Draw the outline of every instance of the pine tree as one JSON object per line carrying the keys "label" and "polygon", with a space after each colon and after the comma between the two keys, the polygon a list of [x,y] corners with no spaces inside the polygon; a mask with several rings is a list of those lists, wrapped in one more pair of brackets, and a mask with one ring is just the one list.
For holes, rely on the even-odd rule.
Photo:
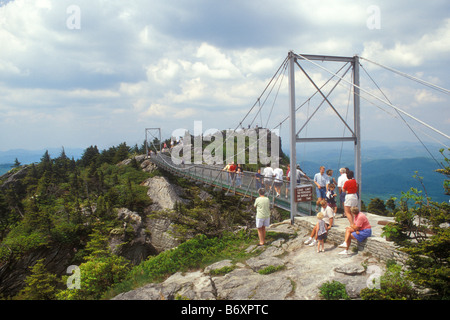
{"label": "pine tree", "polygon": [[125,142],[120,144],[115,154],[114,159],[113,158],[114,163],[118,163],[128,158],[129,156],[129,148],[126,144]]}
{"label": "pine tree", "polygon": [[21,163],[17,160],[19,159],[15,158],[15,162],[14,163],[13,168],[17,168],[21,166]]}
{"label": "pine tree", "polygon": [[44,265],[44,259],[39,259],[34,266],[30,267],[32,273],[24,281],[26,285],[20,292],[18,296],[21,300],[55,300],[56,296],[56,287],[58,283],[56,275],[48,273]]}

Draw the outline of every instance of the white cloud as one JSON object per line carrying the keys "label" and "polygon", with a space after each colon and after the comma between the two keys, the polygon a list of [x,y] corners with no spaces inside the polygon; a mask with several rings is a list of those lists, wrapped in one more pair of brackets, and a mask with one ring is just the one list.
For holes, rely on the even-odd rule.
{"label": "white cloud", "polygon": [[393,47],[387,48],[381,42],[377,41],[366,42],[364,45],[364,50],[361,55],[369,59],[388,64],[393,67],[416,66],[414,67],[420,66],[431,57],[443,57],[446,61],[450,54],[450,19],[446,19],[438,29],[434,30],[430,33],[424,34],[420,38],[408,43],[404,43],[401,39],[397,41]]}
{"label": "white cloud", "polygon": [[[336,0],[316,1],[242,1],[232,0],[220,3],[202,0],[196,2],[155,0],[150,2],[142,0],[123,1],[15,0],[0,7],[0,97],[1,123],[0,134],[14,137],[21,122],[29,124],[29,134],[40,138],[41,144],[56,143],[51,136],[65,135],[64,124],[72,136],[70,141],[84,146],[96,143],[93,139],[121,142],[140,126],[184,127],[191,119],[202,120],[217,128],[235,127],[262,92],[290,49],[299,53],[349,55],[357,53],[387,65],[408,70],[444,87],[449,86],[447,62],[450,50],[450,19],[441,17],[445,5],[431,4],[409,9],[404,16],[394,19],[396,11],[408,2],[379,1],[382,17],[382,30],[368,30],[366,25],[368,1],[349,1],[344,5]],[[383,77],[383,86],[394,100],[405,102],[408,107],[420,113],[422,106],[431,104],[437,108],[447,102],[435,92],[398,83],[392,85],[393,77]],[[74,4],[81,9],[81,30],[69,30],[66,25],[67,7]],[[273,116],[274,123],[286,112],[287,79],[284,79]],[[298,100],[313,94],[315,90],[307,79],[298,77]],[[339,86],[333,95],[336,108],[345,109],[348,100],[347,89]],[[312,66],[306,67],[319,86],[331,76]],[[0,141],[0,149],[26,146],[27,138]],[[412,28],[407,22],[419,18],[424,28]],[[139,144],[142,137],[137,132]]]}

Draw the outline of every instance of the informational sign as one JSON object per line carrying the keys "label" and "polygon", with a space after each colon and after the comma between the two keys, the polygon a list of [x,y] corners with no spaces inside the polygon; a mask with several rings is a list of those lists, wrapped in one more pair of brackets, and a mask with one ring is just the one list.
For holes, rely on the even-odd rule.
{"label": "informational sign", "polygon": [[300,185],[295,188],[295,202],[303,202],[312,201],[312,193],[313,189],[311,185]]}

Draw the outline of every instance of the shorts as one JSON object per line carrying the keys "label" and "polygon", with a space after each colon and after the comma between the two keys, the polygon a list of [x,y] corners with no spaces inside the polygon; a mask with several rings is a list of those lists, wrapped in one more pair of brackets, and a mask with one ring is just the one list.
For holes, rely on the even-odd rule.
{"label": "shorts", "polygon": [[271,226],[270,225],[270,218],[260,219],[261,218],[256,218],[256,228],[258,228],[258,229],[264,226],[267,227]]}
{"label": "shorts", "polygon": [[316,188],[316,192],[317,198],[320,198],[325,199],[326,197],[326,187],[321,187],[320,190],[317,186]]}
{"label": "shorts", "polygon": [[336,203],[334,201],[333,203],[327,202],[327,205],[332,208],[333,208],[333,209],[337,207]]}
{"label": "shorts", "polygon": [[340,195],[340,201],[342,207],[344,205],[346,193],[345,192],[341,192]]}
{"label": "shorts", "polygon": [[327,233],[326,232],[322,234],[317,236],[317,239],[320,240],[326,240],[327,238]]}
{"label": "shorts", "polygon": [[358,197],[356,193],[352,194],[346,194],[344,205],[344,206],[351,207],[358,207],[359,202],[358,201]]}
{"label": "shorts", "polygon": [[372,232],[371,228],[368,229],[360,230],[358,235],[356,232],[352,232],[353,237],[359,242],[361,242],[367,238],[371,236]]}

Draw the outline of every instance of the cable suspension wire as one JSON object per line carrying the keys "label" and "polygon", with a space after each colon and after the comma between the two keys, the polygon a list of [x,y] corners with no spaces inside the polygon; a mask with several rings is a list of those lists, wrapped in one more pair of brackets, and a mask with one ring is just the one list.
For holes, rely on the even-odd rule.
{"label": "cable suspension wire", "polygon": [[[263,107],[267,101],[274,88],[276,84],[284,74],[287,69],[287,59],[286,62],[282,66],[284,70],[283,72],[279,72],[278,76],[264,100],[261,105],[261,99],[264,93],[260,95],[258,99],[259,109],[257,113],[255,115],[253,119],[250,123],[252,126],[254,122],[258,116],[259,115],[260,116],[261,126],[263,125],[262,112],[261,112]],[[275,74],[271,81],[272,82],[276,75],[277,74]],[[277,72],[281,70],[281,67]],[[265,91],[266,91],[268,86],[267,86]]]}
{"label": "cable suspension wire", "polygon": [[[450,136],[438,130],[419,119],[406,112],[389,102],[385,100],[381,99],[381,98],[358,86],[346,80],[341,78],[343,80],[348,83],[350,83],[353,87],[357,88],[367,94],[382,102],[387,105],[404,114],[425,126],[432,130],[450,140]],[[313,64],[329,73],[334,74],[333,72],[322,66],[314,62],[299,54],[297,54],[298,56],[307,61]],[[336,75],[336,76],[340,78],[340,77]]]}
{"label": "cable suspension wire", "polygon": [[281,80],[279,84],[278,89],[275,96],[270,112],[267,118],[266,124],[265,126],[267,129],[268,123],[269,121],[276,101],[282,84],[285,77],[285,76],[287,69],[287,65],[286,63],[284,70],[282,74],[280,72],[280,75],[282,75]]}
{"label": "cable suspension wire", "polygon": [[[443,165],[435,159],[435,158],[427,147],[417,134],[407,122],[401,114],[396,110],[396,111],[400,118],[406,125],[418,140],[422,145],[434,161],[443,169]],[[391,102],[386,95],[372,77],[367,71],[361,63],[360,65],[366,74],[371,80],[381,93],[386,99],[387,101]]]}
{"label": "cable suspension wire", "polygon": [[272,82],[283,67],[284,65],[284,68],[287,63],[288,59],[287,56],[275,73],[257,100],[244,117],[241,121],[236,129],[238,128],[240,124],[242,124],[252,111],[255,107],[256,105],[260,105],[260,110],[262,107],[260,104],[261,97],[262,97],[269,87]]}
{"label": "cable suspension wire", "polygon": [[[301,108],[307,103],[318,93],[317,89],[313,94],[300,105],[296,109],[295,111],[297,111]],[[334,77],[334,75],[324,83],[320,88],[322,90]],[[283,120],[281,121],[279,125],[277,125],[274,129],[278,128],[276,127],[281,127],[282,124],[289,119],[289,116],[288,116]],[[347,67],[348,62],[344,64],[336,73],[337,75],[346,65]],[[350,65],[349,68],[345,71],[343,76],[345,76],[348,71],[351,67]]]}
{"label": "cable suspension wire", "polygon": [[429,82],[425,81],[421,79],[407,74],[397,70],[390,67],[385,66],[379,63],[375,62],[363,57],[359,58],[381,67],[412,80],[431,88],[439,91],[446,94],[450,94],[450,90],[443,88]]}

